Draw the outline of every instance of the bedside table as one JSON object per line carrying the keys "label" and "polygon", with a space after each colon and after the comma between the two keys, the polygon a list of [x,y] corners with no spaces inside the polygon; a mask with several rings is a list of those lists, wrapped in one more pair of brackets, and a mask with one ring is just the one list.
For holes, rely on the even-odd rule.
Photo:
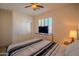
{"label": "bedside table", "polygon": [[73,38],[70,42],[66,41],[63,43],[66,45],[68,45],[74,42]]}
{"label": "bedside table", "polygon": [[8,56],[8,53],[6,52],[6,48],[4,47],[0,47],[0,56]]}
{"label": "bedside table", "polygon": [[66,45],[72,44],[70,43],[72,42],[67,42],[67,41],[63,43]]}

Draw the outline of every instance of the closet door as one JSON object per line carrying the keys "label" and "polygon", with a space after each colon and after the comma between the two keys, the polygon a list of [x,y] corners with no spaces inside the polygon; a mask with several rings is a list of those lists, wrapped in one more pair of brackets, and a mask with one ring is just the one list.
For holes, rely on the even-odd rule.
{"label": "closet door", "polygon": [[7,10],[1,9],[0,10],[0,47],[5,47],[9,45],[10,43],[11,45],[12,35],[12,12]]}

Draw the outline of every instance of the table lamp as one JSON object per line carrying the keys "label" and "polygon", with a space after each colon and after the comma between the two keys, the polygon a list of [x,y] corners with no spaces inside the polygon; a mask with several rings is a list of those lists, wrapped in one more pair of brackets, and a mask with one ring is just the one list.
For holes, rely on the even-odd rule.
{"label": "table lamp", "polygon": [[75,41],[77,38],[77,31],[75,30],[71,30],[69,33],[69,38],[71,39],[71,43]]}

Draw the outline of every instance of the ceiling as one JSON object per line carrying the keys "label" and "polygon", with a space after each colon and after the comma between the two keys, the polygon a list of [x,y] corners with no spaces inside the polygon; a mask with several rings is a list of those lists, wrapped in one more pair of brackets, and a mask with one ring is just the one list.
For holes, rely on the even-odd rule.
{"label": "ceiling", "polygon": [[33,15],[31,16],[39,14],[52,10],[62,7],[68,6],[72,4],[62,3],[39,3],[45,7],[43,8],[41,8],[37,10],[33,11],[33,9],[31,7],[27,8],[23,8],[28,5],[30,4],[28,3],[0,3],[0,8],[2,9],[6,9],[20,12],[30,15]]}

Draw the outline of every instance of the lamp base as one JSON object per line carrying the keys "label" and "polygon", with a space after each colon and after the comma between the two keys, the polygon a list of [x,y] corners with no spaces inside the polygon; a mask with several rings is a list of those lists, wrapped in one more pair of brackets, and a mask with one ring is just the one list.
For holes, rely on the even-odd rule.
{"label": "lamp base", "polygon": [[74,38],[71,38],[71,43],[73,43],[75,41]]}

